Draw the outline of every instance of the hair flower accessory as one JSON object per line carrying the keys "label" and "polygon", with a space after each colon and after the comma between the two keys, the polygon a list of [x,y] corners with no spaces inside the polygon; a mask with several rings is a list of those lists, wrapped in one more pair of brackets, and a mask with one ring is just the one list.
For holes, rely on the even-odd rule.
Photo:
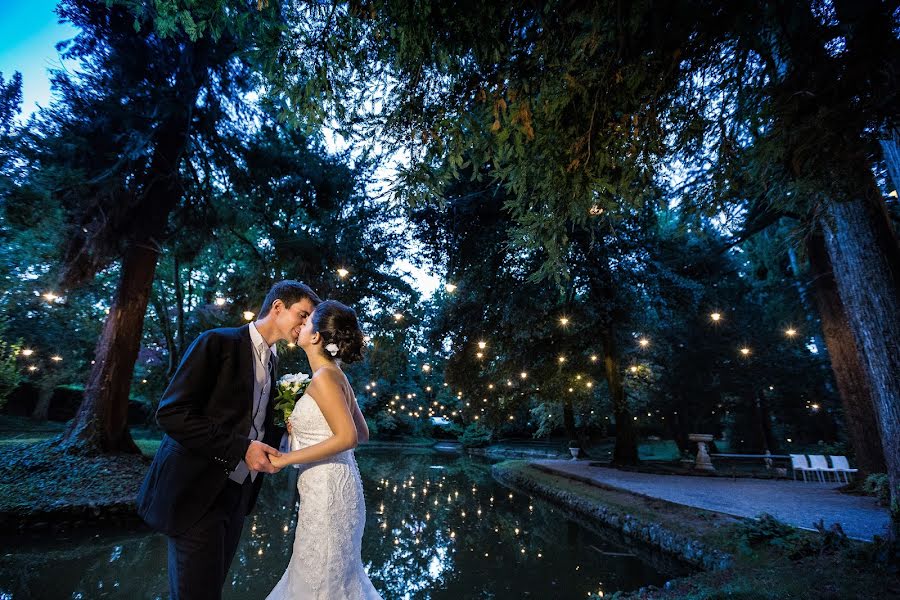
{"label": "hair flower accessory", "polygon": [[333,357],[337,355],[339,349],[337,345],[335,343],[331,343],[326,346],[325,345],[325,350],[329,352]]}

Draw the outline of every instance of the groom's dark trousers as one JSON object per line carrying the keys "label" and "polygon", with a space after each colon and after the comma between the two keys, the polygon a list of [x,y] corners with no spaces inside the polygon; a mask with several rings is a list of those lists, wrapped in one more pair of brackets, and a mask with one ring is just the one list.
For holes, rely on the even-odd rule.
{"label": "groom's dark trousers", "polygon": [[168,568],[171,598],[183,599],[206,598],[219,598],[239,542],[245,517],[252,493],[253,486],[249,477],[243,485],[229,480],[210,508],[197,523],[181,535],[168,537]]}
{"label": "groom's dark trousers", "polygon": [[[240,536],[244,517],[252,511],[264,477],[261,473],[239,485],[229,477],[243,459],[249,446],[255,377],[254,354],[248,324],[240,328],[215,329],[202,333],[188,350],[160,402],[156,415],[157,421],[166,434],[138,494],[138,514],[154,529],[169,537],[169,580],[172,597],[179,600],[219,599]],[[266,410],[264,443],[277,448],[283,430],[274,426],[272,398],[276,386],[272,385]]]}

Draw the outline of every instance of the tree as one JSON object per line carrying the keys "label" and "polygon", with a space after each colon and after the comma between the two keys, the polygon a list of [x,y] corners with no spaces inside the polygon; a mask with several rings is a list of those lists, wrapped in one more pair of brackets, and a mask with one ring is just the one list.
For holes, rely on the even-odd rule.
{"label": "tree", "polygon": [[[78,73],[55,72],[53,84],[59,98],[36,119],[40,138],[32,142],[32,181],[19,191],[20,198],[29,190],[45,190],[66,213],[67,237],[61,281],[65,289],[80,285],[121,258],[118,285],[99,342],[80,411],[68,430],[61,447],[78,452],[139,452],[127,430],[127,400],[161,242],[168,236],[169,217],[182,198],[185,163],[191,149],[192,132],[199,121],[227,115],[227,104],[249,90],[249,54],[242,48],[251,42],[256,27],[272,12],[246,8],[182,34],[155,20],[156,11],[84,0],[61,2],[58,13],[81,30],[65,47],[65,58],[81,61]],[[178,22],[191,25],[191,14],[182,13]]]}
{"label": "tree", "polygon": [[[617,203],[641,205],[641,190],[662,173],[660,160],[676,153],[698,167],[690,173],[704,190],[681,201],[708,215],[743,204],[754,186],[761,188],[762,205],[776,214],[792,213],[808,225],[821,226],[839,290],[875,400],[893,493],[893,538],[900,527],[900,420],[900,369],[894,324],[900,322],[900,250],[870,167],[879,157],[879,138],[896,127],[898,43],[890,3],[842,1],[829,5],[772,1],[747,5],[682,2],[649,5],[606,2],[575,6],[559,3],[490,5],[471,10],[399,1],[373,5],[341,4],[319,12],[302,2],[304,21],[297,36],[287,39],[298,52],[280,80],[289,97],[302,103],[320,96],[298,92],[291,78],[319,67],[326,104],[365,88],[369,81],[392,84],[396,92],[374,124],[410,151],[413,162],[403,185],[414,197],[436,194],[469,163],[492,165],[491,173],[510,190],[508,207],[518,226],[520,248],[546,248],[547,260],[535,276],[562,278],[571,237],[568,225],[584,223],[592,205],[611,212]],[[330,65],[327,59],[351,44],[362,49],[358,63],[346,59]],[[750,171],[733,168],[742,159]],[[343,108],[332,111],[340,117],[349,112]],[[358,112],[346,120],[355,125]]]}

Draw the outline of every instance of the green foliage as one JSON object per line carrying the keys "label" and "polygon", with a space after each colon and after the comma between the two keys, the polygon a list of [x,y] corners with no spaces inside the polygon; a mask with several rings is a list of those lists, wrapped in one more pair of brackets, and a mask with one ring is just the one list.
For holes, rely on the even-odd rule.
{"label": "green foliage", "polygon": [[466,447],[483,447],[488,445],[492,440],[494,434],[492,430],[477,421],[468,424],[458,440]]}
{"label": "green foliage", "polygon": [[21,348],[20,344],[8,342],[4,337],[5,326],[3,321],[0,321],[0,409],[2,409],[10,393],[18,386],[21,379],[18,362],[18,356]]}
{"label": "green foliage", "polygon": [[867,476],[863,484],[863,491],[870,495],[875,497],[882,506],[889,506],[890,502],[890,483],[887,474],[883,473],[874,473]]}
{"label": "green foliage", "polygon": [[847,537],[839,527],[826,530],[822,522],[817,523],[816,527],[820,535],[813,537],[779,521],[770,515],[762,514],[758,519],[742,521],[735,529],[735,543],[739,550],[746,554],[752,554],[764,546],[773,548],[791,560],[798,560],[807,556],[820,556],[824,554],[831,554],[847,548],[849,542]]}

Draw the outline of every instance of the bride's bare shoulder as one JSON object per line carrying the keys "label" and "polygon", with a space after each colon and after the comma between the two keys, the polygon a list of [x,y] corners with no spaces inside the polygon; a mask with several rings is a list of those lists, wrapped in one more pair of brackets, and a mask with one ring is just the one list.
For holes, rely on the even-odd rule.
{"label": "bride's bare shoulder", "polygon": [[344,376],[338,369],[327,367],[323,367],[314,373],[306,392],[312,395],[317,391],[321,393],[342,393]]}

